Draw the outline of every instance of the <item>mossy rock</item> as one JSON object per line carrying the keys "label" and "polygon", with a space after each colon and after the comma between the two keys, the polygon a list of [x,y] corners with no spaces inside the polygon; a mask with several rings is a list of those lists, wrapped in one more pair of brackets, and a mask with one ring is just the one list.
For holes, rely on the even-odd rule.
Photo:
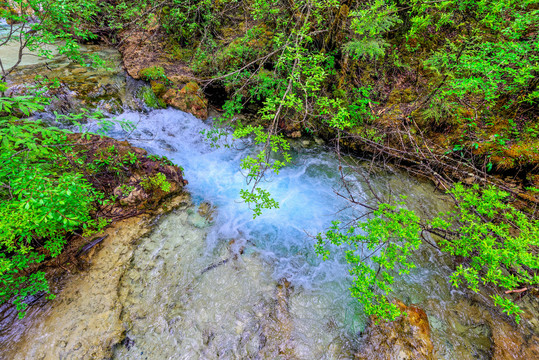
{"label": "mossy rock", "polygon": [[150,108],[157,109],[166,107],[166,105],[164,101],[156,96],[153,89],[150,87],[144,86],[146,87],[141,88],[137,94],[137,98],[138,98],[143,101],[146,106]]}
{"label": "mossy rock", "polygon": [[203,119],[207,118],[207,101],[204,97],[204,95],[199,85],[195,82],[187,82],[181,90],[169,89],[163,96],[163,100],[169,105],[180,110],[190,113],[198,117]]}
{"label": "mossy rock", "polygon": [[158,97],[166,92],[167,89],[165,85],[157,81],[152,80],[150,84],[151,84],[151,88],[156,96]]}
{"label": "mossy rock", "polygon": [[166,77],[164,68],[160,66],[153,66],[140,70],[139,74],[141,78],[147,81],[168,81],[168,78]]}
{"label": "mossy rock", "polygon": [[197,95],[197,96],[200,95],[202,90],[201,89],[197,82],[192,81],[185,84],[185,86],[181,89],[181,93]]}

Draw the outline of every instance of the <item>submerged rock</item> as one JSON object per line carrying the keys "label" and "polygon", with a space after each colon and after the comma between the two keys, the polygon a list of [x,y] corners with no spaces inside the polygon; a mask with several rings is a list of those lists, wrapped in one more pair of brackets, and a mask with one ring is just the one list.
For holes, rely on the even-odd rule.
{"label": "submerged rock", "polygon": [[492,339],[493,345],[492,350],[493,354],[492,359],[496,360],[515,359],[539,359],[539,338],[538,334],[531,334],[525,336],[508,323],[502,322],[496,322],[496,324],[492,324]]}
{"label": "submerged rock", "polygon": [[217,208],[210,203],[211,202],[205,201],[200,204],[198,209],[197,211],[199,215],[205,218],[210,222],[214,221],[214,216]]}
{"label": "submerged rock", "polygon": [[[462,300],[458,302],[454,308],[449,310],[461,314],[462,320],[474,325],[474,329],[483,329],[487,337],[484,345],[485,349],[483,357],[496,360],[502,360],[539,359],[539,334],[533,322],[536,317],[537,309],[531,309],[530,306],[536,306],[536,300],[530,295],[530,303],[524,302],[519,303],[524,311],[520,324],[516,324],[513,319],[504,316],[500,316],[498,308],[489,307],[488,303],[478,302],[472,303]],[[474,336],[478,338],[479,334]]]}

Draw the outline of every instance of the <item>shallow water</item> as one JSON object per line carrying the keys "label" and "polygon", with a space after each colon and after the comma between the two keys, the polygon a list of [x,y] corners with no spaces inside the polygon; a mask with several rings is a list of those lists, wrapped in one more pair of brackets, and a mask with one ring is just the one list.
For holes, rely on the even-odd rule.
{"label": "shallow water", "polygon": [[[19,32],[15,30],[19,29],[20,25],[14,25],[13,28],[16,32],[13,36],[11,41],[2,46],[2,51],[0,55],[4,69],[7,70],[14,66],[19,59],[19,48],[20,50]],[[41,54],[37,51],[32,51],[28,49],[24,49],[21,59],[20,66],[40,64],[46,62],[47,58],[43,56],[38,56]],[[4,19],[0,19],[0,42],[3,42],[9,34],[11,26],[6,23]],[[44,49],[49,50],[52,55],[58,54],[54,46],[45,46]]]}
{"label": "shallow water", "polygon": [[[117,358],[255,358],[348,359],[358,350],[358,335],[364,328],[366,319],[357,303],[348,293],[350,281],[342,256],[336,256],[324,263],[314,252],[312,235],[322,232],[336,219],[347,221],[362,213],[347,207],[348,203],[335,194],[340,188],[339,162],[333,154],[318,146],[293,151],[293,164],[263,185],[280,204],[280,208],[266,211],[254,220],[251,211],[240,199],[239,191],[246,183],[239,169],[240,158],[251,151],[249,144],[221,143],[219,148],[212,147],[200,132],[210,126],[192,116],[170,108],[149,113],[125,113],[119,119],[132,121],[138,127],[129,137],[130,141],[152,153],[164,156],[183,166],[195,203],[208,202],[217,209],[209,222],[193,208],[190,215],[168,215],[151,237],[142,240],[122,287],[128,305],[124,313],[128,337],[127,346],[116,349]],[[449,263],[435,251],[426,247],[416,256],[420,267],[396,284],[395,298],[424,307],[433,325],[433,337],[438,357],[450,359],[483,358],[489,354],[488,334],[468,332],[477,325],[468,323],[458,312],[450,313],[464,297],[447,283]],[[407,194],[409,205],[423,215],[447,209],[447,201],[428,184],[399,173],[382,172],[370,176],[371,185],[382,194]],[[356,175],[355,185],[356,195],[368,201],[370,196],[365,183]],[[200,243],[200,236],[186,236],[189,226],[204,230],[205,241]],[[121,139],[126,134],[117,129],[112,135]]]}

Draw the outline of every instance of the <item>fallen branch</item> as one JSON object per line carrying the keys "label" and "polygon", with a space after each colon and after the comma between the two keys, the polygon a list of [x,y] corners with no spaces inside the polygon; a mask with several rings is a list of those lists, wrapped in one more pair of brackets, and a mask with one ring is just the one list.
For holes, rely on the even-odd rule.
{"label": "fallen branch", "polygon": [[511,290],[505,291],[505,294],[517,293],[521,293],[526,291],[529,289],[526,287],[524,288],[515,290]]}

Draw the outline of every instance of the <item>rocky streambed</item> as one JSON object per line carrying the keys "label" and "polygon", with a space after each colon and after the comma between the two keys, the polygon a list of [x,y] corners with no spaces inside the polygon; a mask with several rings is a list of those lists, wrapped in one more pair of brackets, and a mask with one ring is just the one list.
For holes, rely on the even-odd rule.
{"label": "rocky streambed", "polygon": [[[156,218],[146,215],[142,215],[123,220],[112,225],[102,235],[105,239],[81,257],[80,261],[85,263],[84,269],[76,272],[72,271],[64,277],[63,286],[55,289],[58,295],[55,300],[48,302],[38,301],[33,305],[25,318],[21,320],[16,319],[16,312],[4,306],[2,313],[0,339],[1,347],[0,358],[5,359],[105,359],[111,357],[115,344],[119,344],[125,337],[125,328],[122,318],[123,307],[120,298],[120,285],[132,258],[135,247],[139,240],[152,229],[152,221]],[[181,194],[164,203],[157,211],[156,216],[177,208],[185,208],[189,202],[189,195]]]}

